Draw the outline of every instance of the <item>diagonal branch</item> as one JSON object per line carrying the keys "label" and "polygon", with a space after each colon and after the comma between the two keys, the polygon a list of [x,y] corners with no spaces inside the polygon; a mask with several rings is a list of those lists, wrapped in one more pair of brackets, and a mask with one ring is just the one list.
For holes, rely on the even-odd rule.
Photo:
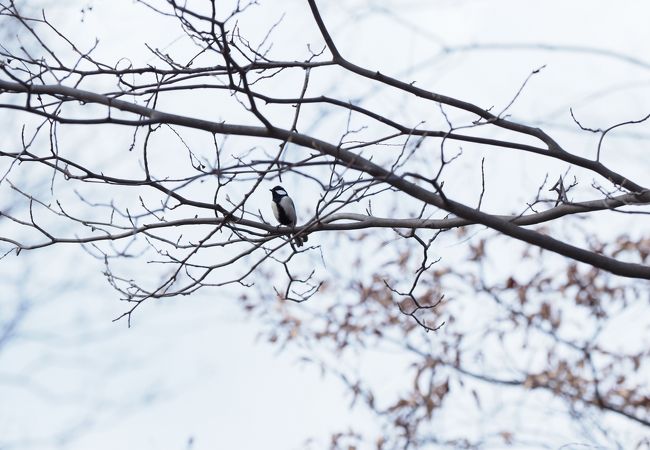
{"label": "diagonal branch", "polygon": [[[515,223],[475,209],[441,195],[439,188],[434,186],[435,192],[423,188],[361,156],[311,136],[275,127],[271,128],[236,124],[219,123],[160,111],[121,100],[114,100],[97,93],[60,85],[30,85],[0,80],[0,89],[5,91],[60,96],[85,102],[101,104],[146,117],[153,123],[166,123],[221,134],[241,135],[290,141],[296,145],[316,150],[344,163],[349,168],[369,174],[379,181],[384,182],[421,201],[447,211],[471,222],[481,224],[517,239],[550,251],[625,277],[650,279],[650,267],[639,264],[625,262],[577,247],[536,231],[525,229]],[[638,185],[639,191],[634,195],[644,200],[645,190]]]}

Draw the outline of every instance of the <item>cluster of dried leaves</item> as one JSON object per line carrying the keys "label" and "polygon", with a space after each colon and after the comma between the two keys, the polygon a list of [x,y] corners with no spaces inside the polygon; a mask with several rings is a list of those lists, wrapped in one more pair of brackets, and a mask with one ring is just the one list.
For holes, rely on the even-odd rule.
{"label": "cluster of dried leaves", "polygon": [[[548,435],[545,422],[519,429],[513,416],[545,417],[550,423],[565,423],[566,429],[583,427],[584,444],[612,446],[620,445],[618,435],[607,430],[612,420],[625,419],[636,428],[637,436],[650,426],[650,391],[647,381],[650,351],[646,344],[649,319],[636,315],[648,308],[648,293],[639,282],[626,281],[597,269],[567,261],[549,259],[547,253],[524,247],[510,257],[500,254],[504,238],[490,237],[469,244],[465,263],[451,267],[439,261],[421,277],[416,292],[421,305],[436,307],[416,310],[417,318],[425,324],[436,324],[432,333],[407,314],[415,309],[412,300],[390,288],[417,270],[421,256],[416,247],[403,251],[397,261],[368,277],[349,279],[335,277],[324,286],[324,294],[306,303],[297,304],[264,294],[241,296],[247,310],[267,324],[263,335],[278,348],[301,355],[300,360],[343,382],[355,406],[373,414],[378,424],[373,436],[351,423],[350,429],[332,435],[331,449],[369,448],[369,441],[378,449],[407,448],[474,448],[531,443],[553,446],[562,440],[561,426],[557,435]],[[623,235],[607,247],[614,253],[635,253],[645,259],[647,243]],[[504,259],[517,260],[526,270],[503,276],[497,268]],[[463,417],[479,416],[486,425],[482,432],[464,429]],[[511,411],[501,417],[495,410]]]}

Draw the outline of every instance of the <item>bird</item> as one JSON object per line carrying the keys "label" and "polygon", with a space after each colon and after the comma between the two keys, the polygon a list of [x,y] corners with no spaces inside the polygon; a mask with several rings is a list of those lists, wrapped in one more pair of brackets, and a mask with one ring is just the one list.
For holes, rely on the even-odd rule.
{"label": "bird", "polygon": [[[272,194],[272,204],[271,204],[274,216],[280,224],[294,228],[297,222],[297,218],[293,200],[289,197],[285,189],[282,186],[278,185],[270,190]],[[307,237],[306,235],[302,237],[298,236],[294,236],[294,241],[299,248],[303,245],[303,241],[307,241]]]}

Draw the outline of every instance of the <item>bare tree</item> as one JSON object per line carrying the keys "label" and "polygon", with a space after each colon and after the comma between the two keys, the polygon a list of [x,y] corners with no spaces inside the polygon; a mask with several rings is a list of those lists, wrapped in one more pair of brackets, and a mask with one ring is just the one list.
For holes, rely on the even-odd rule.
{"label": "bare tree", "polygon": [[[292,23],[280,20],[259,38],[246,36],[239,23],[255,10],[255,2],[238,2],[228,11],[213,0],[197,6],[170,0],[159,2],[138,1],[152,13],[173,19],[192,45],[192,54],[148,47],[155,64],[96,59],[94,46],[83,48],[43,14],[28,16],[12,1],[1,3],[2,20],[20,24],[23,36],[39,47],[33,52],[18,46],[1,47],[0,108],[24,120],[15,147],[0,149],[4,165],[2,190],[30,205],[28,214],[2,213],[15,229],[29,230],[30,239],[18,238],[10,230],[1,234],[5,256],[55,245],[77,244],[105,262],[107,280],[129,305],[122,316],[130,325],[133,311],[148,300],[192,294],[203,287],[258,286],[254,300],[245,288],[243,298],[253,312],[264,306],[256,301],[269,296],[300,303],[332,288],[313,268],[328,250],[313,243],[325,233],[344,236],[358,248],[368,247],[370,233],[379,239],[391,232],[389,269],[351,285],[352,300],[312,314],[324,328],[302,328],[300,316],[310,311],[264,314],[289,341],[299,334],[308,341],[331,341],[339,354],[349,345],[372,339],[391,341],[416,358],[413,390],[390,405],[379,406],[371,389],[341,372],[341,378],[376,414],[389,418],[393,432],[386,433],[376,447],[438,444],[478,446],[486,442],[428,436],[422,430],[450,392],[448,371],[459,380],[472,379],[491,384],[544,392],[568,402],[576,416],[584,417],[582,408],[607,411],[647,428],[648,387],[613,370],[617,366],[647,371],[647,351],[617,354],[601,344],[598,336],[618,303],[630,303],[644,284],[625,288],[620,277],[649,280],[647,241],[623,237],[614,243],[603,243],[584,230],[565,232],[560,228],[583,216],[597,222],[601,211],[645,215],[650,194],[640,181],[619,170],[605,143],[612,131],[648,121],[650,114],[594,129],[572,112],[576,130],[599,137],[588,155],[573,151],[540,127],[512,118],[510,112],[529,83],[544,67],[534,68],[502,108],[481,106],[469,100],[445,95],[348,59],[315,0],[308,0],[308,14],[319,39],[305,44],[301,52],[279,58],[272,39],[279,28],[291,30]],[[459,286],[498,306],[499,315],[475,330],[490,339],[502,339],[508,325],[518,330],[518,338],[546,339],[547,362],[543,366],[493,374],[469,361],[499,355],[460,351],[470,332],[454,329],[461,314],[444,299]],[[443,239],[462,242],[477,225],[495,231],[500,246],[528,256],[536,249],[565,258],[561,276],[541,272],[494,282],[486,270],[486,241],[472,244],[464,266],[440,268],[433,244]],[[461,144],[486,153],[493,151],[532,155],[553,167],[530,193],[510,187],[501,194],[524,200],[514,213],[493,200],[487,208],[489,159],[473,157],[472,183],[452,183],[464,153]],[[311,212],[294,228],[279,226],[253,200],[264,196],[270,203],[269,187],[285,181],[298,191],[298,179],[314,197],[295,196],[296,201]],[[325,79],[334,77],[349,79],[420,105],[420,117],[323,88]],[[587,340],[564,336],[556,302],[547,297],[576,291],[574,309],[596,315],[595,328]],[[110,155],[97,155],[92,140],[77,148],[67,140],[78,127],[93,128],[104,140],[116,133],[130,133],[130,146],[114,148]],[[12,183],[11,171],[26,170],[50,181],[48,193]],[[439,330],[443,324],[449,331],[440,341],[441,353],[424,350],[415,332]],[[291,236],[308,237],[310,246],[295,248]],[[516,440],[508,429],[499,436],[508,443]],[[67,234],[54,233],[54,224],[66,224]],[[335,116],[326,130],[318,122]],[[346,256],[357,267],[367,261]],[[352,206],[361,206],[365,214],[349,212]]]}

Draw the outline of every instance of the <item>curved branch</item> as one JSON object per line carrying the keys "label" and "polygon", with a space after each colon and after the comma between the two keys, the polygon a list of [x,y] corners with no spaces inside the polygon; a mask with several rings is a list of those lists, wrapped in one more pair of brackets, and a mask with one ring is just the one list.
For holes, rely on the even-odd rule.
{"label": "curved branch", "polygon": [[416,87],[410,83],[406,83],[383,74],[378,71],[371,71],[346,60],[339,53],[324,23],[314,0],[308,0],[313,15],[324,39],[333,56],[334,62],[353,73],[398,89],[424,99],[448,105],[475,114],[484,121],[498,127],[537,138],[546,144],[548,156],[555,157],[565,161],[591,170],[618,185],[630,191],[639,192],[646,191],[644,187],[612,171],[596,160],[591,160],[574,155],[565,150],[545,132],[538,128],[507,120],[471,103]]}

